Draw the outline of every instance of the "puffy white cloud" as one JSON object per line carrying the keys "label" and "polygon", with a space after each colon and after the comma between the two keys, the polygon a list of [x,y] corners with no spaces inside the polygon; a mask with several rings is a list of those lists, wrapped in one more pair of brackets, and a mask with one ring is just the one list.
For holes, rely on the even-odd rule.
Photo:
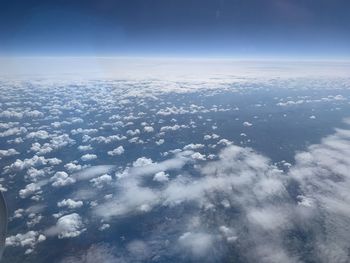
{"label": "puffy white cloud", "polygon": [[74,209],[79,208],[83,206],[83,202],[81,201],[77,201],[70,199],[64,199],[56,204],[58,205],[56,206],[61,207],[66,207],[70,209]]}
{"label": "puffy white cloud", "polygon": [[183,147],[184,150],[194,150],[201,149],[205,147],[203,144],[195,144],[191,143],[193,144],[189,144]]}
{"label": "puffy white cloud", "polygon": [[0,159],[4,157],[8,157],[10,156],[17,155],[20,153],[14,149],[10,148],[11,149],[4,150],[0,150]]}
{"label": "puffy white cloud", "polygon": [[52,181],[52,186],[56,187],[60,187],[68,185],[73,184],[76,182],[76,179],[70,176],[65,172],[63,171],[58,171],[60,172],[56,172],[50,179],[51,183]]}
{"label": "puffy white cloud", "polygon": [[17,246],[24,247],[28,247],[32,249],[34,249],[34,248],[37,244],[46,240],[46,237],[42,234],[36,231],[28,231],[27,233],[23,234],[17,234],[6,238],[6,246],[11,246],[15,247]]}
{"label": "puffy white cloud", "polygon": [[46,143],[42,145],[41,144],[37,142],[32,144],[31,150],[36,152],[36,153],[40,155],[44,155],[53,151],[56,150],[60,149],[68,145],[74,144],[75,142],[74,140],[69,137],[70,136],[66,134],[62,134],[64,135],[55,136],[51,139],[49,143]]}
{"label": "puffy white cloud", "polygon": [[206,160],[206,156],[198,152],[196,152],[192,154],[191,157],[192,158],[195,160],[205,161]]}
{"label": "puffy white cloud", "polygon": [[135,131],[131,130],[129,130],[125,133],[130,136],[135,136],[140,134],[140,130],[138,129],[133,130]]}
{"label": "puffy white cloud", "polygon": [[28,216],[29,220],[29,221],[26,222],[27,227],[30,228],[31,228],[40,223],[43,217],[41,214],[30,213]]}
{"label": "puffy white cloud", "polygon": [[19,196],[24,199],[30,196],[38,193],[41,189],[40,185],[39,185],[35,183],[31,183],[27,185],[26,184],[25,188],[20,190],[19,192]]}
{"label": "puffy white cloud", "polygon": [[218,135],[213,133],[212,135],[205,135],[203,138],[204,140],[217,139],[221,136]]}
{"label": "puffy white cloud", "polygon": [[180,125],[176,124],[172,126],[165,126],[161,127],[160,131],[162,132],[169,131],[174,131],[185,128],[189,128],[189,126],[185,125]]}
{"label": "puffy white cloud", "polygon": [[46,159],[45,157],[34,155],[32,158],[28,159],[24,159],[23,161],[19,159],[18,159],[13,163],[9,166],[7,166],[3,169],[7,172],[18,171],[30,168],[31,167],[43,166],[48,165],[57,165],[61,163],[62,161],[56,158],[50,158]]}
{"label": "puffy white cloud", "polygon": [[81,151],[86,151],[93,150],[93,147],[90,145],[82,145],[78,147],[78,150]]}
{"label": "puffy white cloud", "polygon": [[120,155],[124,153],[125,151],[123,146],[120,146],[116,148],[111,151],[108,151],[108,155],[114,156],[116,155]]}
{"label": "puffy white cloud", "polygon": [[90,161],[96,159],[97,159],[97,155],[93,154],[86,154],[82,156],[81,159],[81,160],[85,162]]}
{"label": "puffy white cloud", "polygon": [[25,178],[35,182],[36,181],[40,178],[44,177],[44,176],[49,172],[44,169],[39,170],[33,167],[32,167],[28,169],[26,174]]}
{"label": "puffy white cloud", "polygon": [[140,167],[152,164],[153,163],[152,159],[144,157],[141,157],[139,158],[135,161],[133,163],[133,167]]}
{"label": "puffy white cloud", "polygon": [[46,230],[46,234],[51,236],[52,235],[57,235],[59,239],[68,238],[73,238],[78,236],[86,230],[85,226],[80,215],[76,213],[72,213],[72,214],[65,215],[59,218],[57,221],[56,225]]}
{"label": "puffy white cloud", "polygon": [[169,174],[167,174],[163,171],[156,173],[153,178],[154,181],[161,182],[165,182],[169,180]]}
{"label": "puffy white cloud", "polygon": [[87,129],[77,128],[79,129],[75,129],[71,130],[71,133],[72,135],[83,134],[89,135],[97,133],[99,131],[96,129]]}
{"label": "puffy white cloud", "polygon": [[99,143],[109,144],[109,143],[117,141],[126,140],[127,138],[127,137],[119,135],[112,135],[107,137],[101,136],[95,137],[89,140],[94,141],[95,141]]}
{"label": "puffy white cloud", "polygon": [[226,139],[222,139],[218,141],[217,144],[220,145],[229,146],[227,145],[231,145],[234,143],[231,141]]}
{"label": "puffy white cloud", "polygon": [[45,139],[49,138],[49,135],[47,131],[43,130],[41,130],[34,132],[29,132],[31,133],[27,134],[26,138],[28,138],[33,139],[31,138]]}
{"label": "puffy white cloud", "polygon": [[5,118],[16,118],[21,119],[23,117],[23,113],[21,112],[12,111],[8,110],[3,110],[5,111],[0,112],[0,117]]}
{"label": "puffy white cloud", "polygon": [[17,135],[23,134],[27,132],[27,129],[24,127],[19,127],[21,128],[15,127],[13,128],[11,128],[3,132],[0,132],[0,137],[5,137]]}
{"label": "puffy white cloud", "polygon": [[73,173],[71,172],[76,172],[82,170],[84,167],[82,165],[74,163],[75,162],[72,162],[68,163],[64,165],[65,169],[67,169],[68,172]]}
{"label": "puffy white cloud", "polygon": [[145,126],[144,129],[145,132],[149,133],[154,132],[154,128],[150,126]]}
{"label": "puffy white cloud", "polygon": [[106,185],[112,182],[112,178],[111,176],[107,174],[104,174],[96,178],[91,179],[90,181],[93,185],[94,187],[101,188],[105,185]]}
{"label": "puffy white cloud", "polygon": [[243,122],[243,126],[248,127],[252,126],[253,124],[247,121],[245,122]]}

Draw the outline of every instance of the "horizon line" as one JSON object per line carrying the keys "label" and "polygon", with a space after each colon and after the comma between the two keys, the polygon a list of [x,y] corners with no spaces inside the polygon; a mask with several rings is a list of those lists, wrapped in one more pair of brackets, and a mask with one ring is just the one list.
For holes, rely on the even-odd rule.
{"label": "horizon line", "polygon": [[350,57],[342,58],[318,58],[308,57],[302,58],[298,57],[276,56],[263,56],[249,57],[227,56],[185,56],[163,55],[151,55],[147,56],[131,55],[19,55],[12,56],[14,55],[0,55],[0,59],[96,59],[109,60],[118,59],[123,60],[127,59],[134,60],[138,59],[141,60],[176,60],[174,61],[183,60],[194,60],[192,61],[200,60],[223,61],[246,62],[337,62],[350,63]]}

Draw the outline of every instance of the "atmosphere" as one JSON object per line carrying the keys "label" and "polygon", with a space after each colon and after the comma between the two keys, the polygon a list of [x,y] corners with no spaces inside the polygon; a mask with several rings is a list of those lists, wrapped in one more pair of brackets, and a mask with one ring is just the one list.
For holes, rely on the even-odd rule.
{"label": "atmosphere", "polygon": [[1,1],[0,16],[0,55],[8,56],[143,56],[229,57],[238,58],[287,58],[338,59],[350,56],[350,2],[346,0],[321,0],[317,1],[309,0],[182,0],[175,1],[165,0],[134,0],[126,1],[112,0],[90,1],[83,0],[69,1],[63,0],[53,1],[33,0],[23,1]]}
{"label": "atmosphere", "polygon": [[57,0],[0,0],[0,263],[350,263],[350,0]]}

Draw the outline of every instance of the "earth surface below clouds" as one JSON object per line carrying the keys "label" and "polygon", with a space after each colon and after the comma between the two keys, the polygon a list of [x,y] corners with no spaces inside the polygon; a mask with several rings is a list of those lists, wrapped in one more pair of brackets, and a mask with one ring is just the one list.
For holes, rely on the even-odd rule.
{"label": "earth surface below clouds", "polygon": [[34,80],[22,81],[0,80],[0,136],[1,188],[8,203],[9,223],[3,262],[290,262],[349,262],[350,258],[350,118],[350,78],[299,78],[222,80],[218,78],[207,82],[196,81],[122,80],[60,81]]}

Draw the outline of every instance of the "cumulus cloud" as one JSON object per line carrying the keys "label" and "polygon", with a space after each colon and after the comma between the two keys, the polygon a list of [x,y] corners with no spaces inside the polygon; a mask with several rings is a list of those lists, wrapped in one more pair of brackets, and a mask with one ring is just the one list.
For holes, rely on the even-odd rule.
{"label": "cumulus cloud", "polygon": [[79,208],[83,206],[83,202],[81,201],[77,201],[70,199],[63,199],[63,200],[57,203],[57,206],[61,208],[61,207],[65,207],[70,209],[74,209]]}
{"label": "cumulus cloud", "polygon": [[120,146],[116,148],[111,151],[108,151],[108,155],[114,156],[123,154],[125,151],[123,147],[124,146]]}
{"label": "cumulus cloud", "polygon": [[144,129],[145,132],[149,133],[154,132],[154,128],[150,126],[145,126]]}
{"label": "cumulus cloud", "polygon": [[61,163],[62,161],[56,158],[50,158],[46,159],[45,157],[34,155],[32,158],[28,159],[24,159],[23,161],[19,159],[18,159],[13,163],[10,165],[5,167],[4,170],[6,172],[19,171],[30,168],[31,167],[35,167],[49,165],[57,165]]}
{"label": "cumulus cloud", "polygon": [[[350,146],[350,131],[338,129],[335,134],[322,140],[321,144],[310,146],[308,151],[296,154],[296,163],[286,172],[280,170],[266,157],[257,153],[252,149],[231,145],[222,150],[217,161],[212,161],[203,165],[200,169],[202,176],[198,178],[180,176],[170,181],[164,181],[167,185],[161,189],[152,189],[142,185],[136,180],[132,180],[128,177],[123,177],[119,184],[119,192],[118,199],[109,201],[95,208],[95,213],[103,217],[117,216],[137,212],[146,212],[158,205],[175,206],[185,202],[197,203],[199,209],[216,209],[216,213],[222,212],[233,207],[240,210],[240,214],[232,221],[220,222],[225,224],[216,230],[227,243],[238,242],[245,247],[252,242],[256,245],[251,248],[251,253],[245,256],[247,261],[254,261],[258,259],[262,262],[298,262],[298,256],[294,253],[294,247],[283,246],[284,233],[301,227],[313,232],[317,242],[311,244],[324,258],[319,260],[326,262],[332,261],[336,258],[346,259],[346,249],[349,239],[347,235],[340,232],[346,228],[349,212],[347,194],[349,180],[347,172],[350,166],[348,158]],[[205,255],[217,237],[209,232],[196,232],[190,231],[181,235],[178,241],[184,249],[196,257]],[[293,196],[288,190],[289,185],[296,181],[300,182],[302,195]],[[330,218],[326,221],[321,220],[318,224],[311,220],[325,211],[328,211],[327,215],[337,214],[336,220]],[[150,160],[145,158],[136,162],[134,169],[157,165]],[[331,239],[336,250],[336,254],[324,249],[328,245],[322,240]],[[246,228],[244,235],[232,229]],[[163,178],[164,174],[159,170],[158,177]],[[327,232],[320,231],[321,227]],[[219,223],[210,222],[215,225]]]}
{"label": "cumulus cloud", "polygon": [[44,155],[51,152],[62,148],[75,143],[75,141],[68,136],[70,135],[64,134],[59,136],[54,136],[50,141],[49,143],[44,143],[42,146],[41,144],[37,142],[32,144],[31,150],[35,152],[39,155]]}
{"label": "cumulus cloud", "polygon": [[71,172],[76,172],[81,170],[85,167],[79,164],[73,163],[75,162],[71,162],[69,163],[68,163],[64,165],[65,169],[67,169],[67,171],[73,173]]}
{"label": "cumulus cloud", "polygon": [[[349,131],[339,129],[332,135],[296,154],[295,161],[274,164],[270,159],[250,148],[234,146],[232,141],[206,131],[211,128],[219,133],[222,123],[210,115],[221,111],[236,110],[235,106],[214,105],[208,108],[200,105],[186,105],[186,100],[171,101],[182,106],[171,106],[161,94],[172,92],[194,92],[193,85],[188,83],[150,82],[131,82],[125,85],[115,81],[101,86],[102,96],[95,96],[97,86],[83,83],[84,89],[43,85],[47,91],[38,102],[29,102],[21,109],[17,102],[5,102],[1,107],[11,107],[3,114],[3,118],[24,119],[19,122],[0,124],[0,137],[10,137],[7,143],[24,143],[16,148],[22,154],[15,162],[5,167],[3,171],[12,173],[2,181],[21,198],[45,198],[45,203],[64,208],[53,216],[58,219],[56,225],[46,231],[45,235],[67,238],[80,235],[91,221],[98,234],[109,235],[107,228],[114,228],[115,220],[133,221],[135,215],[143,220],[145,228],[152,223],[143,240],[122,237],[118,251],[102,245],[95,245],[66,262],[108,262],[161,261],[178,256],[187,261],[223,261],[237,258],[245,262],[347,262],[349,258],[349,175]],[[129,143],[143,143],[141,148],[131,144],[130,155],[139,154],[142,147],[147,157],[128,159],[126,164],[93,166],[81,165],[74,152],[67,154],[69,146],[74,143],[66,133],[85,144],[76,148],[84,154],[93,149],[104,155],[107,147],[97,144],[120,144],[121,140],[129,139]],[[47,215],[41,211],[31,212],[24,207],[16,210],[12,218],[22,218],[24,227],[40,228],[39,221]],[[46,237],[40,237],[40,230],[8,237],[7,246],[21,246],[25,244],[35,244]],[[210,83],[196,83],[200,86],[222,92],[225,85],[236,92],[241,90],[241,83],[234,86],[214,81]],[[189,142],[185,136],[179,136],[179,140],[173,141],[168,133],[189,127],[188,134],[194,134]],[[348,103],[344,95],[324,96],[320,101],[333,101],[335,106]],[[292,106],[311,102],[307,97],[288,102],[277,97],[275,102]],[[64,214],[71,209],[77,209],[84,205],[93,211],[83,211],[84,219],[78,214]],[[40,153],[54,155],[54,149],[61,150],[56,155],[64,161],[64,168],[59,159],[39,157]],[[179,125],[188,115],[173,119],[171,115],[199,113],[189,117],[187,125]],[[14,149],[0,150],[0,158],[12,155]],[[124,149],[119,147],[106,153],[118,156]],[[36,155],[30,158],[28,149],[22,150],[29,144]],[[152,147],[163,150],[165,154],[155,155]],[[74,187],[63,189],[51,188],[69,185],[75,183]],[[29,108],[42,105],[43,113]],[[25,245],[29,254],[36,245]],[[45,116],[45,122],[23,118],[40,118]],[[23,179],[25,184],[16,184],[12,181]],[[221,259],[221,250],[228,254],[227,258]],[[328,89],[334,81],[323,82]],[[144,134],[159,129],[158,134]],[[266,106],[263,101],[253,107]],[[244,122],[243,126],[250,127],[251,122]],[[202,144],[198,139],[203,139],[207,145]],[[85,121],[84,128],[77,128]],[[148,99],[156,101],[153,106]],[[170,150],[185,145],[182,149]],[[24,205],[30,200],[21,200]],[[243,120],[236,119],[241,126]],[[99,117],[91,120],[90,115]],[[155,214],[145,215],[152,210]],[[198,118],[198,123],[192,120]],[[162,120],[156,118],[164,116]]]}
{"label": "cumulus cloud", "polygon": [[163,171],[156,173],[153,178],[154,181],[161,182],[165,182],[169,180],[169,174],[167,174]]}
{"label": "cumulus cloud", "polygon": [[44,139],[42,140],[49,138],[49,135],[47,131],[43,130],[41,130],[34,132],[29,132],[31,133],[27,134],[26,138],[30,138],[31,139],[35,138],[40,139]]}
{"label": "cumulus cloud", "polygon": [[56,172],[50,179],[51,183],[52,181],[52,186],[56,187],[60,187],[68,185],[73,184],[76,182],[76,179],[70,176],[65,172],[63,171],[58,171],[60,172]]}
{"label": "cumulus cloud", "polygon": [[78,148],[79,151],[86,151],[93,150],[93,147],[90,145],[80,145]]}
{"label": "cumulus cloud", "polygon": [[85,162],[90,161],[96,159],[97,159],[97,155],[93,154],[86,154],[82,156],[81,159],[81,160]]}
{"label": "cumulus cloud", "polygon": [[17,234],[6,238],[6,246],[11,246],[15,247],[18,246],[23,247],[27,247],[27,249],[25,253],[27,254],[31,253],[37,244],[46,240],[46,239],[45,235],[38,233],[40,232],[34,231],[28,231],[27,233],[21,234]]}
{"label": "cumulus cloud", "polygon": [[19,196],[23,199],[35,194],[39,193],[41,189],[41,186],[35,183],[31,183],[27,185],[26,184],[25,188],[20,190],[19,192]]}
{"label": "cumulus cloud", "polygon": [[245,122],[243,122],[243,126],[248,127],[252,126],[253,124],[247,121]]}
{"label": "cumulus cloud", "polygon": [[17,155],[20,153],[14,149],[10,148],[11,149],[4,150],[0,150],[0,159],[4,157],[8,157],[10,156]]}
{"label": "cumulus cloud", "polygon": [[102,175],[96,178],[91,179],[90,181],[93,185],[94,187],[101,188],[105,185],[106,185],[112,182],[112,177],[110,175],[106,174]]}
{"label": "cumulus cloud", "polygon": [[0,137],[6,137],[10,136],[19,135],[23,134],[27,132],[27,129],[24,127],[19,127],[21,128],[15,127],[13,128],[9,128],[8,130],[1,132],[0,133]]}
{"label": "cumulus cloud", "polygon": [[161,127],[160,131],[162,132],[169,131],[175,131],[180,129],[189,128],[189,126],[185,125],[180,125],[176,124],[172,126],[165,126]]}
{"label": "cumulus cloud", "polygon": [[76,213],[72,213],[72,214],[65,215],[59,218],[57,221],[56,225],[46,230],[46,234],[50,236],[55,235],[57,235],[59,239],[69,238],[73,238],[78,236],[85,231],[86,231],[84,224],[80,215]]}
{"label": "cumulus cloud", "polygon": [[195,144],[191,143],[193,144],[189,144],[183,147],[184,150],[195,150],[204,148],[204,145],[202,144]]}

